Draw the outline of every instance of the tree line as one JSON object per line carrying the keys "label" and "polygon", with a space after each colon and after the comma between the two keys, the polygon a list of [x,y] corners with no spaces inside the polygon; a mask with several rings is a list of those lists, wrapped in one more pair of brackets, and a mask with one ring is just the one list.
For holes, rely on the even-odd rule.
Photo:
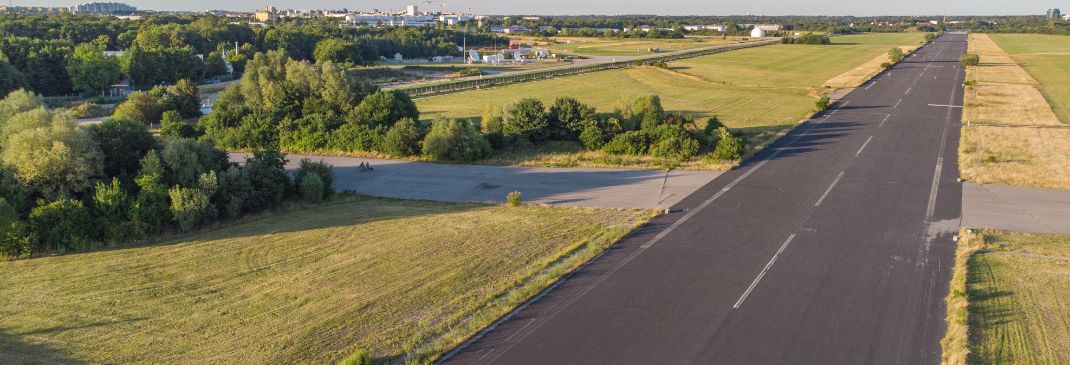
{"label": "tree line", "polygon": [[212,111],[198,122],[205,138],[228,150],[277,149],[292,152],[375,152],[400,157],[422,156],[434,160],[471,161],[486,157],[495,151],[527,148],[557,141],[574,142],[589,150],[598,150],[617,155],[648,155],[674,160],[687,160],[704,148],[721,152],[709,158],[719,160],[736,160],[742,155],[742,142],[713,117],[702,128],[690,116],[665,112],[658,97],[652,95],[638,98],[612,112],[601,113],[573,98],[563,97],[546,107],[539,99],[522,99],[505,106],[488,106],[479,120],[453,120],[441,118],[430,123],[420,123],[420,111],[406,93],[393,90],[378,90],[350,79],[333,63],[314,64],[289,58],[284,52],[273,51],[253,57],[240,81],[222,92]]}
{"label": "tree line", "polygon": [[[135,20],[65,14],[32,16],[0,14],[0,93],[5,94],[23,87],[40,95],[67,95],[75,92],[96,93],[122,79],[129,79],[136,88],[143,89],[162,84],[172,84],[181,79],[199,80],[229,75],[227,64],[240,76],[246,62],[257,53],[282,49],[295,59],[320,62],[327,61],[352,65],[368,65],[399,52],[408,58],[461,54],[458,48],[463,42],[475,47],[497,43],[508,44],[507,40],[492,34],[459,32],[455,30],[424,27],[339,27],[338,20],[279,22],[264,28],[218,16],[200,15],[154,15]],[[104,56],[103,51],[124,51],[122,56]]]}

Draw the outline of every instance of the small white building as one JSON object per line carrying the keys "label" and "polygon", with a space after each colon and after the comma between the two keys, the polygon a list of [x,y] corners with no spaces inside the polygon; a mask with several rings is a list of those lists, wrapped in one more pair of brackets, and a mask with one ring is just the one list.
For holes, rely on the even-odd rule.
{"label": "small white building", "polygon": [[404,59],[403,55],[400,53],[396,53],[394,56],[394,60],[397,61],[403,61]]}
{"label": "small white building", "polygon": [[766,36],[766,32],[763,28],[755,27],[751,32],[751,37],[754,38],[762,38]]}

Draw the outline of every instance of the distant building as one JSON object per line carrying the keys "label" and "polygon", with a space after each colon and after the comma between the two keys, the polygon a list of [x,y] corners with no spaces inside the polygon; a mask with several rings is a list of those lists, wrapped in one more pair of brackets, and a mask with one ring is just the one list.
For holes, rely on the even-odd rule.
{"label": "distant building", "polygon": [[755,27],[751,32],[751,37],[756,38],[762,38],[766,36],[766,32],[763,28]]}
{"label": "distant building", "polygon": [[406,7],[406,11],[405,15],[410,16],[415,16],[418,14],[418,10],[417,6],[413,5],[409,5]]}
{"label": "distant building", "polygon": [[739,24],[739,29],[757,28],[761,29],[767,32],[774,32],[782,30],[782,26],[778,24]]}
{"label": "distant building", "polygon": [[686,25],[682,27],[688,31],[711,30],[721,32],[725,31],[725,25]]}
{"label": "distant building", "polygon": [[1047,18],[1052,19],[1058,19],[1062,17],[1061,10],[1058,8],[1050,8],[1052,9],[1048,9],[1046,14]]}
{"label": "distant building", "polygon": [[255,12],[254,17],[256,21],[264,23],[277,20],[278,16],[276,8],[269,6]]}
{"label": "distant building", "polygon": [[132,13],[137,11],[137,8],[123,3],[107,2],[94,2],[90,3],[87,3],[76,5],[70,7],[70,12],[75,13],[96,14]]}

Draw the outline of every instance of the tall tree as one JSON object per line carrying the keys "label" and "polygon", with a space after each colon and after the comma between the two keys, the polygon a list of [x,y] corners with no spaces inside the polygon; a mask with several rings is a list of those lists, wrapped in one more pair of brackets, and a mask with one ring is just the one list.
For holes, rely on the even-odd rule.
{"label": "tall tree", "polygon": [[107,87],[119,81],[121,76],[120,66],[117,58],[103,55],[105,49],[100,42],[94,42],[81,44],[76,47],[74,53],[68,61],[67,70],[71,77],[74,89],[87,92],[99,90],[102,96]]}

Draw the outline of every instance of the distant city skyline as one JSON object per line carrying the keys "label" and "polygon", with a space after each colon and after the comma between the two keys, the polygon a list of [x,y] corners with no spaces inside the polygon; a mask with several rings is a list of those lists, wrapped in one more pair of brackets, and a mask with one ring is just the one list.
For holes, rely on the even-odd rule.
{"label": "distant city skyline", "polygon": [[[779,15],[843,15],[866,16],[893,15],[1043,15],[1048,8],[1061,7],[1058,1],[1027,0],[1011,2],[1002,2],[907,0],[875,3],[860,1],[827,0],[795,1],[770,1],[762,2],[685,0],[672,2],[596,0],[581,1],[561,0],[544,0],[536,2],[516,2],[477,0],[447,0],[445,9],[481,14],[582,15],[590,14],[603,15],[638,14],[661,15]],[[381,10],[399,10],[410,4],[415,4],[423,10],[443,10],[442,2],[407,1],[297,0],[237,0],[224,2],[209,0],[170,1],[166,0],[140,0],[126,1],[106,0],[113,2],[124,2],[143,10],[168,10],[195,11],[220,9],[242,11],[250,11],[269,5],[281,8],[303,9],[316,8],[320,9]],[[40,0],[32,1],[0,1],[1,5],[65,7],[89,1]],[[1070,2],[1066,6],[1070,11]]]}

